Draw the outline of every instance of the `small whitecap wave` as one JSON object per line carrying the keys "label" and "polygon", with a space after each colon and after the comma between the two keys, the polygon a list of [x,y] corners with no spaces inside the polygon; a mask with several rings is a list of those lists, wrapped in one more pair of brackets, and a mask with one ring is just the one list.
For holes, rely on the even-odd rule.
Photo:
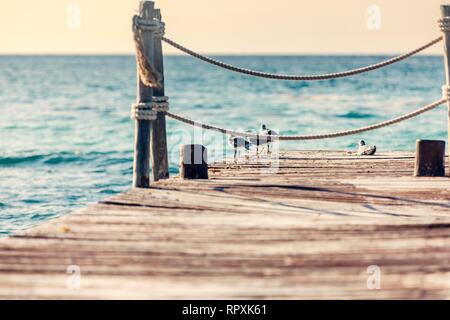
{"label": "small whitecap wave", "polygon": [[121,191],[110,189],[103,189],[98,192],[99,194],[108,195],[114,195],[120,192]]}
{"label": "small whitecap wave", "polygon": [[35,162],[42,160],[45,156],[46,155],[32,155],[30,156],[22,156],[4,157],[0,157],[0,166],[12,166],[24,163]]}
{"label": "small whitecap wave", "polygon": [[71,163],[85,160],[82,156],[77,156],[73,154],[72,155],[68,154],[58,154],[56,155],[48,156],[44,162],[45,164],[54,165],[65,163]]}
{"label": "small whitecap wave", "polygon": [[[0,157],[0,166],[14,166],[23,164],[38,163],[42,163],[48,165],[55,165],[88,161],[101,157],[110,156],[116,152],[85,152],[87,153],[79,152],[56,152],[58,153],[25,155],[21,156],[16,156]],[[128,158],[124,159],[120,158],[120,162],[124,162],[129,160]],[[116,158],[112,158],[113,160]]]}
{"label": "small whitecap wave", "polygon": [[43,200],[35,199],[26,199],[22,201],[23,203],[32,205],[33,204],[39,204],[44,202]]}
{"label": "small whitecap wave", "polygon": [[344,114],[338,115],[336,116],[340,118],[355,119],[360,119],[375,118],[376,116],[376,115],[368,113],[366,113],[355,111],[351,111]]}

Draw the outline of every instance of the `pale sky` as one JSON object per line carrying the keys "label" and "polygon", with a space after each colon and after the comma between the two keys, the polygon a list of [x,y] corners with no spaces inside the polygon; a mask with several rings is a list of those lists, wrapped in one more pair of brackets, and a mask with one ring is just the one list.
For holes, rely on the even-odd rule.
{"label": "pale sky", "polygon": [[[166,35],[198,51],[205,53],[268,54],[312,54],[355,53],[370,54],[406,52],[438,36],[436,20],[439,15],[439,5],[446,1],[434,0],[241,0],[157,0],[156,5],[162,9],[163,18],[167,26]],[[131,18],[138,7],[138,0],[0,0],[0,7],[0,54],[92,53],[101,54],[134,53],[131,38]],[[441,53],[443,45],[439,44],[425,53]],[[371,26],[381,26],[380,30],[368,28],[368,19]],[[165,53],[175,53],[173,49],[165,46]],[[78,7],[81,17],[79,25],[76,18]],[[376,19],[378,7],[381,19]]]}

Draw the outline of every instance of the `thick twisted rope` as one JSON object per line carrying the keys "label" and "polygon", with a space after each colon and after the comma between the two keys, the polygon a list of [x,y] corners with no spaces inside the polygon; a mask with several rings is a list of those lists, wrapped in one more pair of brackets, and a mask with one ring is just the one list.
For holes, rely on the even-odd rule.
{"label": "thick twisted rope", "polygon": [[405,59],[418,53],[434,45],[442,40],[442,36],[439,37],[420,47],[410,52],[387,60],[379,63],[356,69],[342,72],[333,73],[318,75],[289,75],[275,74],[263,72],[242,68],[219,61],[195,52],[168,38],[162,37],[163,41],[177,49],[193,57],[216,66],[235,72],[257,77],[280,80],[303,81],[311,81],[324,80],[347,77],[378,69],[395,63]]}
{"label": "thick twisted rope", "polygon": [[440,31],[445,32],[450,32],[450,17],[446,17],[438,19],[438,26],[440,30]]}
{"label": "thick twisted rope", "polygon": [[161,88],[161,81],[162,77],[155,69],[150,62],[144,46],[143,35],[144,32],[151,32],[155,38],[160,38],[164,36],[165,27],[164,23],[158,20],[147,20],[135,15],[133,18],[133,32],[134,40],[136,48],[136,57],[138,66],[138,70],[140,78],[143,84],[151,88]]}
{"label": "thick twisted rope", "polygon": [[450,87],[444,85],[443,90],[443,98],[412,112],[393,119],[357,129],[314,135],[288,135],[266,136],[245,132],[236,131],[211,125],[201,123],[176,114],[170,112],[166,112],[167,116],[175,120],[177,120],[189,125],[199,127],[204,129],[216,131],[225,134],[258,139],[262,140],[266,139],[286,141],[301,140],[314,140],[334,138],[352,135],[386,127],[412,118],[431,110],[450,100]]}
{"label": "thick twisted rope", "polygon": [[[346,77],[373,70],[401,61],[430,47],[443,39],[441,36],[422,46],[410,52],[376,64],[348,71],[321,75],[306,75],[302,76],[290,75],[283,75],[267,73],[236,67],[199,54],[169,39],[164,37],[164,23],[158,20],[145,20],[136,15],[133,19],[133,26],[134,38],[137,50],[137,58],[140,76],[144,84],[151,87],[158,87],[161,83],[159,75],[149,62],[143,46],[142,31],[148,31],[152,32],[154,36],[160,38],[167,43],[184,52],[194,57],[217,66],[233,71],[254,76],[282,80],[295,80],[299,81],[310,80],[322,80]],[[398,123],[417,116],[433,109],[450,100],[450,86],[447,85],[443,87],[443,98],[421,108],[415,111],[393,119],[376,124],[356,129],[316,135],[285,135],[267,136],[246,132],[240,132],[198,122],[168,111],[169,106],[167,97],[153,97],[153,102],[149,103],[137,103],[132,105],[131,118],[138,120],[147,120],[151,121],[156,120],[158,112],[165,112],[169,117],[190,125],[231,135],[251,138],[272,140],[275,139],[287,141],[292,140],[315,140],[341,137],[356,134],[381,128]],[[443,18],[438,21],[441,31],[446,32],[450,32],[450,18]]]}
{"label": "thick twisted rope", "polygon": [[131,118],[137,120],[142,120],[153,121],[157,119],[158,112],[168,112],[169,108],[168,97],[164,96],[160,97],[154,96],[152,98],[152,102],[148,103],[143,102],[132,104],[131,109]]}

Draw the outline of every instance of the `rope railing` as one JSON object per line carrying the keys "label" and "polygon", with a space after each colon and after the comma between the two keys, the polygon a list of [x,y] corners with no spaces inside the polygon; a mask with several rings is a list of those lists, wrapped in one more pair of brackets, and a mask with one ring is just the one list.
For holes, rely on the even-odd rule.
{"label": "rope railing", "polygon": [[363,67],[347,71],[332,73],[317,75],[288,75],[269,73],[257,71],[239,67],[211,58],[193,51],[182,45],[168,38],[163,36],[162,40],[173,47],[197,59],[222,68],[239,73],[256,77],[279,80],[302,81],[310,81],[327,80],[352,76],[371,71],[396,63],[412,56],[434,45],[442,40],[442,35],[436,38],[420,47],[409,52],[387,60],[378,63]]}
{"label": "rope railing", "polygon": [[[352,76],[363,73],[379,69],[401,61],[421,52],[443,40],[443,36],[440,36],[421,46],[409,52],[378,63],[355,69],[341,72],[313,75],[289,75],[270,73],[252,70],[232,65],[201,54],[194,51],[164,36],[165,28],[164,23],[154,20],[148,20],[135,16],[133,20],[133,29],[138,52],[143,50],[139,47],[140,43],[139,30],[145,30],[154,32],[155,37],[161,38],[161,40],[175,48],[193,57],[210,64],[235,72],[251,76],[278,80],[301,81],[312,81],[327,80]],[[151,67],[147,66],[147,61],[138,55],[138,62],[140,66],[144,66],[143,70],[149,70],[148,74],[143,74],[143,80],[149,79],[148,83],[152,86],[158,85],[158,76],[155,72],[151,72]],[[439,28],[443,31],[448,26],[449,22],[445,20],[439,20]]]}
{"label": "rope railing", "polygon": [[[265,73],[241,68],[230,65],[196,53],[185,47],[169,39],[164,37],[164,23],[156,20],[146,20],[135,16],[133,20],[133,28],[138,55],[138,63],[141,79],[150,86],[154,87],[159,85],[159,75],[153,70],[143,47],[140,31],[145,30],[152,31],[154,36],[179,49],[195,57],[212,64],[234,71],[250,75],[274,79],[289,80],[323,80],[349,76],[377,69],[397,62],[405,59],[432,46],[444,38],[441,36],[418,48],[410,52],[379,63],[348,71],[319,75],[310,75],[302,76],[284,75]],[[257,139],[275,139],[283,141],[298,140],[314,140],[334,138],[352,135],[369,131],[389,126],[409,119],[431,110],[450,100],[450,86],[443,86],[443,98],[412,112],[386,121],[360,128],[343,131],[312,135],[288,135],[266,136],[248,132],[237,131],[199,122],[177,114],[169,112],[168,97],[153,97],[152,102],[148,103],[137,103],[132,105],[131,118],[138,120],[143,120],[152,121],[156,119],[158,112],[162,112],[171,118],[189,125],[226,134]],[[439,21],[440,30],[444,30],[450,26],[450,21]]]}
{"label": "rope railing", "polygon": [[290,141],[301,140],[316,140],[334,138],[352,135],[386,127],[412,118],[431,110],[445,103],[449,100],[449,92],[448,87],[444,87],[444,96],[443,98],[421,108],[410,113],[385,121],[379,123],[356,129],[313,135],[287,135],[267,136],[246,132],[232,130],[199,122],[170,112],[166,112],[166,115],[171,118],[189,125],[230,135],[245,137],[263,140],[265,139],[270,140]]}

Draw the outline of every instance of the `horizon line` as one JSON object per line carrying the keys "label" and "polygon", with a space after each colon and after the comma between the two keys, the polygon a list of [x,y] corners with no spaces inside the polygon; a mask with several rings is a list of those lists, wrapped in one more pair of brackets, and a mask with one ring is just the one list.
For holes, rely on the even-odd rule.
{"label": "horizon line", "polygon": [[[404,54],[400,52],[390,53],[389,52],[381,53],[350,52],[318,53],[271,53],[257,52],[255,53],[201,53],[205,55],[212,56],[394,56]],[[9,52],[1,53],[0,51],[0,57],[11,56],[135,56],[135,53],[126,52],[108,53],[99,52],[93,53],[86,52],[76,53],[57,52],[29,53],[7,53]],[[420,53],[414,56],[443,56],[443,53]],[[164,56],[184,56],[189,57],[189,55],[181,53],[164,53]]]}

